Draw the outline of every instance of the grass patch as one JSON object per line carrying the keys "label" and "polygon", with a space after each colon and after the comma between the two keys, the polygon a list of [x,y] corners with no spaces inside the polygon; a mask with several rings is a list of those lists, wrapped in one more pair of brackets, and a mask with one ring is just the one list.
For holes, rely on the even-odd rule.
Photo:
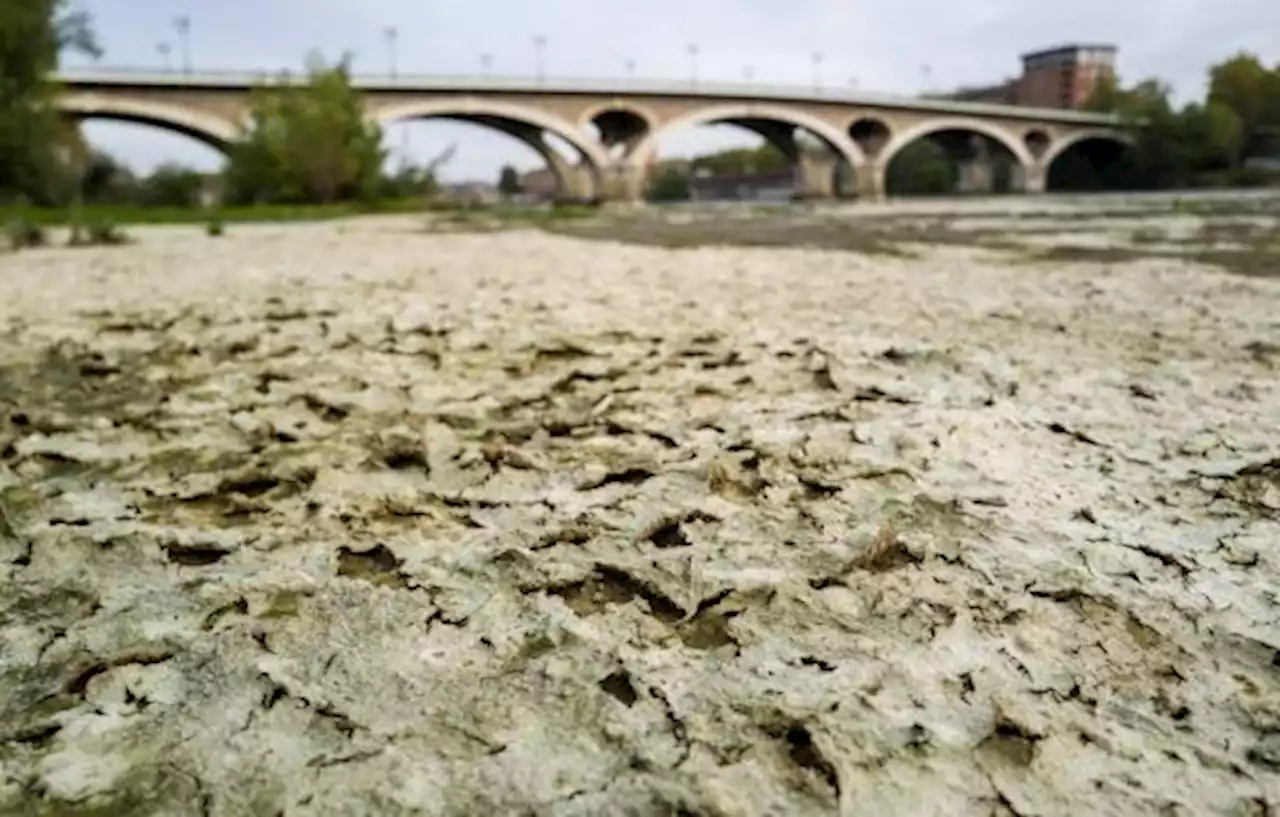
{"label": "grass patch", "polygon": [[9,244],[10,249],[14,251],[41,247],[49,243],[45,228],[41,225],[24,217],[17,217],[8,221],[5,226],[5,236]]}
{"label": "grass patch", "polygon": [[1197,263],[1219,267],[1228,272],[1248,277],[1280,277],[1280,243],[1269,245],[1253,246],[1239,251],[1223,250],[1205,250],[1194,254],[1189,258]]}
{"label": "grass patch", "polygon": [[1130,234],[1129,239],[1131,244],[1155,244],[1165,242],[1168,240],[1167,234],[1161,229],[1150,227],[1144,227],[1133,230]]}
{"label": "grass patch", "polygon": [[[208,209],[171,207],[145,207],[130,205],[104,205],[88,204],[81,207],[78,216],[85,223],[107,223],[129,225],[206,224],[213,217],[220,218],[222,222],[278,222],[326,220],[363,215],[424,212],[428,207],[421,199],[391,200],[368,204],[360,203],[347,203],[323,205],[263,205],[220,207],[214,217]],[[0,222],[26,221],[42,226],[71,226],[78,218],[71,208],[40,208],[28,206],[0,206]]]}
{"label": "grass patch", "polygon": [[582,204],[524,205],[505,203],[489,205],[439,203],[427,208],[431,214],[428,229],[452,232],[489,232],[506,229],[551,229],[564,223],[596,218],[600,211],[598,207]]}
{"label": "grass patch", "polygon": [[1024,254],[1022,260],[1032,262],[1119,264],[1141,260],[1160,259],[1217,267],[1227,272],[1248,277],[1280,277],[1280,242],[1263,241],[1237,249],[1218,249],[1202,247],[1188,247],[1186,251],[1148,250],[1132,247],[1093,247],[1063,246],[1033,250]]}
{"label": "grass patch", "polygon": [[1170,254],[1150,252],[1124,247],[1093,247],[1063,245],[1046,248],[1030,249],[1023,258],[1028,261],[1038,262],[1117,264],[1153,257],[1166,257]]}
{"label": "grass patch", "polygon": [[130,243],[131,239],[113,222],[103,219],[94,219],[83,223],[79,222],[73,224],[67,246],[71,247],[118,246]]}
{"label": "grass patch", "polygon": [[744,247],[798,247],[856,252],[871,255],[905,258],[915,257],[913,253],[898,244],[895,238],[869,230],[843,220],[799,220],[785,212],[771,215],[757,214],[746,218],[738,217],[697,218],[687,221],[670,221],[645,215],[632,217],[557,225],[553,232],[579,238],[612,241],[673,249],[687,249],[717,246]]}

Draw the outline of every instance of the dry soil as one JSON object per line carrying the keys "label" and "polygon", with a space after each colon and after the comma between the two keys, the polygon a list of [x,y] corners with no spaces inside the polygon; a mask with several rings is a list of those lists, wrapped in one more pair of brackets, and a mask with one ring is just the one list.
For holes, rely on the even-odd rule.
{"label": "dry soil", "polygon": [[642,247],[523,231],[444,235],[403,219],[232,229],[216,241],[192,229],[139,230],[126,248],[38,250],[0,257],[0,814],[47,815],[1130,815],[1280,815],[1280,282],[1166,258],[1058,262],[977,247],[912,245],[909,252]]}

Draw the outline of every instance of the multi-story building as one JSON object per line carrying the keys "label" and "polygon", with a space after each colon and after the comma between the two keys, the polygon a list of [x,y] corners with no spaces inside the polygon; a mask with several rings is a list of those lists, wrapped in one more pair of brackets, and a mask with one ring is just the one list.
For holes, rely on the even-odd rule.
{"label": "multi-story building", "polygon": [[965,88],[943,95],[944,99],[1020,105],[1029,107],[1079,109],[1087,103],[1099,81],[1108,76],[1114,76],[1117,48],[1112,45],[1072,44],[1022,55],[1023,71],[1021,77],[990,86]]}
{"label": "multi-story building", "polygon": [[1018,104],[1035,107],[1076,109],[1084,106],[1101,79],[1115,75],[1116,46],[1101,44],[1072,44],[1022,55],[1023,73],[1018,84]]}

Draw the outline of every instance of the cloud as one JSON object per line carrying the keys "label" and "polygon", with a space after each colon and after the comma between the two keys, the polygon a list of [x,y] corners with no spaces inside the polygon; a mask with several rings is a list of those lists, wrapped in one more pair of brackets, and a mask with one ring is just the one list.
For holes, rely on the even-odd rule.
{"label": "cloud", "polygon": [[[757,82],[807,84],[814,80],[813,54],[821,52],[824,83],[892,92],[917,92],[926,83],[935,88],[984,83],[1017,74],[1019,53],[1075,40],[1110,42],[1120,46],[1120,70],[1127,78],[1162,76],[1183,98],[1201,94],[1206,67],[1239,49],[1253,50],[1272,62],[1280,60],[1280,1],[1230,0],[1229,5],[1201,0],[1075,0],[1069,3],[1035,3],[1019,0],[649,0],[640,3],[609,0],[473,0],[464,4],[415,0],[221,0],[217,3],[190,4],[192,61],[197,68],[297,68],[313,47],[331,55],[352,51],[358,71],[386,72],[391,58],[383,30],[397,28],[395,57],[402,74],[479,74],[481,53],[491,54],[493,73],[531,75],[535,60],[534,35],[546,36],[546,64],[549,75],[608,78],[625,76],[625,62],[634,59],[637,75],[666,79],[688,77],[692,67],[686,45],[698,43],[697,71],[705,79],[739,80],[750,66]],[[83,5],[95,14],[110,65],[159,66],[158,42],[176,43],[173,0],[87,0]],[[490,178],[505,160],[529,167],[539,162],[534,154],[499,135],[478,136],[475,127],[445,123],[413,125],[410,142],[414,154],[426,158],[454,140],[461,145],[449,176]],[[95,123],[88,132],[97,145],[116,151],[133,164],[144,168],[166,158],[216,163],[214,155],[171,136],[146,133],[140,129]],[[665,153],[702,149],[727,142],[708,128],[663,140]]]}

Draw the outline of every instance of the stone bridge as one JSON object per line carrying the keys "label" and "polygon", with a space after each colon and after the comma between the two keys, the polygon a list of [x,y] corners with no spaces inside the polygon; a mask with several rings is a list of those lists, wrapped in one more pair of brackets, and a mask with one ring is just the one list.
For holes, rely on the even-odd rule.
{"label": "stone bridge", "polygon": [[[781,88],[683,83],[558,81],[552,82],[487,78],[354,78],[370,119],[381,125],[432,118],[460,120],[492,128],[525,142],[546,160],[566,198],[632,201],[642,199],[660,137],[684,126],[731,123],[759,134],[793,160],[798,195],[808,198],[854,197],[876,199],[884,196],[886,170],[893,156],[916,139],[932,138],[961,163],[964,186],[972,190],[991,190],[991,155],[1002,155],[1011,170],[1012,188],[1029,193],[1044,192],[1051,163],[1070,149],[1092,142],[1124,142],[1126,137],[1112,117],[1088,113],[858,93],[826,94]],[[222,150],[238,136],[249,117],[251,91],[267,82],[296,82],[302,80],[229,73],[181,74],[91,70],[60,72],[59,109],[75,119],[110,119],[144,123],[186,134]]]}

